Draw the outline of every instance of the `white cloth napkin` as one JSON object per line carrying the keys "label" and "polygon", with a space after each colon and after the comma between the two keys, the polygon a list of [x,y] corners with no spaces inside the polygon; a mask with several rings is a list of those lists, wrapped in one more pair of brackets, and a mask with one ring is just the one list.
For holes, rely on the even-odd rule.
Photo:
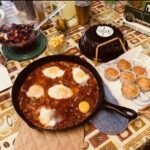
{"label": "white cloth napkin", "polygon": [[1,64],[0,65],[0,91],[2,91],[12,86],[12,82],[10,78],[9,74],[6,68],[6,67]]}
{"label": "white cloth napkin", "polygon": [[133,109],[136,111],[137,111],[147,105],[150,104],[150,92],[145,94],[145,93],[140,92],[140,95],[136,98],[132,100],[129,100],[124,97],[123,96],[121,92],[121,84],[120,80],[114,81],[108,81],[104,76],[104,72],[105,68],[113,66],[116,66],[116,62],[120,59],[123,58],[129,60],[133,64],[137,64],[141,65],[146,68],[148,72],[148,76],[150,77],[150,57],[142,53],[142,48],[143,47],[139,46],[125,53],[118,58],[107,63],[101,64],[98,66],[96,68],[101,77],[102,77],[103,81],[108,87],[115,99],[118,101],[119,105]]}
{"label": "white cloth napkin", "polygon": [[[116,59],[108,62],[106,63],[101,64],[95,67],[98,72],[100,75],[104,83],[108,88],[112,94],[112,95],[117,101],[120,106],[122,106],[133,109],[133,110],[137,111],[140,109],[141,109],[147,105],[149,105],[150,103],[150,92],[149,92],[145,94],[141,92],[140,91],[140,96],[132,100],[129,100],[124,97],[123,96],[121,92],[121,83],[119,80],[115,81],[108,81],[104,76],[104,72],[105,68],[110,67],[116,67],[116,63],[119,59],[123,58],[128,60],[132,62],[132,64],[136,64],[141,65],[144,67],[146,67],[146,69],[148,72],[148,77],[150,77],[150,57],[143,53],[142,54],[142,50],[143,50],[141,46],[139,46],[137,47],[132,49],[123,54]],[[90,60],[86,58],[86,59],[90,64],[94,66],[94,63]]]}

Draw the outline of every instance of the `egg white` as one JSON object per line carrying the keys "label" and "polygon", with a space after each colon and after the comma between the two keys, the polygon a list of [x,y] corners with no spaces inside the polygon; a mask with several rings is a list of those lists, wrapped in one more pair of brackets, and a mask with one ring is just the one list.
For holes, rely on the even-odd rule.
{"label": "egg white", "polygon": [[73,93],[72,89],[68,87],[63,85],[64,84],[57,84],[53,86],[48,89],[48,95],[53,98],[60,100],[62,99],[66,99],[72,96],[73,94]]}
{"label": "egg white", "polygon": [[90,77],[88,77],[90,76],[83,71],[83,70],[78,67],[76,67],[72,69],[73,78],[77,83],[81,85],[85,85]]}
{"label": "egg white", "polygon": [[62,77],[63,76],[65,71],[64,71],[58,67],[56,66],[51,66],[53,67],[49,67],[42,70],[44,71],[42,71],[45,76],[49,78],[54,79],[58,77]]}
{"label": "egg white", "polygon": [[58,122],[57,121],[54,116],[55,116],[55,114],[56,110],[54,109],[49,109],[45,107],[42,107],[40,110],[40,114],[38,118],[39,118],[39,122],[43,125],[50,126],[56,126],[54,125]]}
{"label": "egg white", "polygon": [[37,98],[37,99],[43,96],[44,96],[44,90],[42,86],[38,85],[35,84],[35,85],[30,86],[26,94],[27,96],[31,98],[32,97]]}
{"label": "egg white", "polygon": [[47,124],[47,126],[55,126],[57,122],[58,122],[56,118],[53,117]]}

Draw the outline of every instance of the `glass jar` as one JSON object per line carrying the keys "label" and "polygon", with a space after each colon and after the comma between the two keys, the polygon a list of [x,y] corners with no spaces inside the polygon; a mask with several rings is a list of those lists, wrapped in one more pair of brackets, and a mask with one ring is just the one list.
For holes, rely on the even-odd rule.
{"label": "glass jar", "polygon": [[32,20],[36,18],[36,15],[34,6],[32,1],[23,1],[24,6],[24,10],[26,14],[27,18]]}
{"label": "glass jar", "polygon": [[[42,22],[45,18],[46,17],[45,14],[44,10],[43,3],[39,1],[37,2],[38,1],[34,2],[35,7],[37,15],[39,22]],[[48,27],[47,22],[43,24],[40,28],[44,30],[47,29],[47,25]]]}

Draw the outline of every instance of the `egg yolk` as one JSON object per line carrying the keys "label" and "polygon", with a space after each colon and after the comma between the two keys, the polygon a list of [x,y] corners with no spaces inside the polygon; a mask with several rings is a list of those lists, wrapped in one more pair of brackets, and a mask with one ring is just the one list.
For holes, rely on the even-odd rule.
{"label": "egg yolk", "polygon": [[49,70],[49,73],[52,74],[57,74],[58,70],[59,69],[55,67],[51,67]]}
{"label": "egg yolk", "polygon": [[90,107],[89,103],[85,101],[81,101],[83,102],[80,102],[78,108],[79,106],[79,110],[83,113],[87,113],[89,111]]}
{"label": "egg yolk", "polygon": [[77,73],[77,77],[82,78],[85,76],[85,73],[81,71]]}
{"label": "egg yolk", "polygon": [[66,97],[67,95],[67,90],[63,88],[62,89],[61,87],[59,92],[63,95],[62,96]]}

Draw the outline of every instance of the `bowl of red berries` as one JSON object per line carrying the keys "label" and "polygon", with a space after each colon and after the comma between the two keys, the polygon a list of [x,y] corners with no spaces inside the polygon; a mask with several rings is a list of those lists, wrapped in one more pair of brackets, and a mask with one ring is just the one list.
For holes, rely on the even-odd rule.
{"label": "bowl of red berries", "polygon": [[0,43],[4,46],[15,49],[21,49],[31,45],[34,41],[35,42],[40,33],[40,31],[38,30],[34,30],[34,25],[32,24],[11,24],[11,26],[3,25],[0,26]]}

